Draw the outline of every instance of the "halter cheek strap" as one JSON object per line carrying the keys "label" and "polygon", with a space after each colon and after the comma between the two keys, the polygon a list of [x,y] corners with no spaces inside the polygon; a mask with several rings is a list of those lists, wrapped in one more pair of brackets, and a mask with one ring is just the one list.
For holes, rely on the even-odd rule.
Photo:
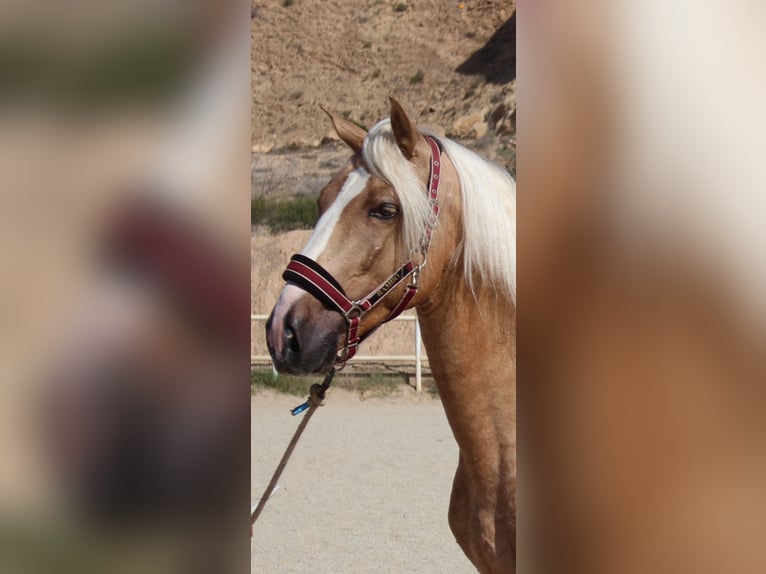
{"label": "halter cheek strap", "polygon": [[300,254],[293,255],[282,277],[285,281],[289,281],[314,296],[328,309],[340,313],[345,319],[347,326],[346,343],[336,358],[336,369],[341,367],[355,355],[361,342],[374,332],[380,325],[367,332],[363,337],[358,336],[361,318],[384,299],[386,295],[411,277],[411,281],[407,285],[401,299],[381,324],[388,322],[402,313],[407,307],[417,292],[419,274],[425,264],[427,252],[430,247],[433,232],[438,223],[439,209],[438,198],[441,164],[441,144],[432,136],[424,136],[432,151],[428,186],[429,202],[431,209],[428,221],[422,235],[419,250],[421,257],[420,264],[412,260],[407,262],[367,295],[360,300],[352,300],[348,297],[338,281],[318,263],[310,258]]}

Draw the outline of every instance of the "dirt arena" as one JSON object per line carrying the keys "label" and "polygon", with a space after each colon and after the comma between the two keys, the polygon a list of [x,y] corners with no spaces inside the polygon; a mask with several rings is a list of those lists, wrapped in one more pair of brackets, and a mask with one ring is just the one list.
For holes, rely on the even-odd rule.
{"label": "dirt arena", "polygon": [[[469,574],[475,571],[454,540],[447,523],[449,497],[458,451],[439,400],[423,395],[359,401],[358,395],[338,389],[332,391],[326,404],[313,417],[279,483],[254,528],[251,550],[251,572],[261,574],[309,573]],[[252,397],[252,504],[258,501],[299,421],[287,412],[300,401],[294,397],[261,392]]]}

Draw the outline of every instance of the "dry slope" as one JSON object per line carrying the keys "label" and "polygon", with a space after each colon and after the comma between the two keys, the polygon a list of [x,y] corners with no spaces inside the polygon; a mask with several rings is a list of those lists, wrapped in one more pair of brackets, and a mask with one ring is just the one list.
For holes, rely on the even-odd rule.
{"label": "dry slope", "polygon": [[368,127],[387,114],[387,95],[396,96],[421,124],[441,129],[454,137],[493,139],[492,148],[512,146],[515,74],[515,0],[477,0],[471,1],[421,0],[406,2],[382,0],[255,0],[252,5],[252,140],[254,151],[265,152],[274,148],[316,146],[329,131],[327,121],[318,109],[319,103]]}

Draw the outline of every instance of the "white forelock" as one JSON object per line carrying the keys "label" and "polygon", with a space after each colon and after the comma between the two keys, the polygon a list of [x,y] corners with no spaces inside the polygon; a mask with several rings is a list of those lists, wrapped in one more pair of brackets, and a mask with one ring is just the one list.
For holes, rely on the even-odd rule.
{"label": "white forelock", "polygon": [[369,132],[364,142],[363,155],[366,163],[375,175],[387,181],[395,190],[400,201],[403,220],[404,247],[407,253],[419,246],[422,233],[431,211],[428,201],[425,182],[420,181],[410,163],[406,161],[396,141],[388,119],[384,119],[374,126]]}
{"label": "white forelock", "polygon": [[[478,283],[490,286],[515,301],[516,289],[516,183],[506,170],[447,138],[439,138],[447,155],[454,165],[459,176],[463,211],[462,215],[464,231],[454,258],[455,263],[463,256],[465,280],[474,292]],[[389,182],[395,189],[401,204],[404,223],[404,244],[408,251],[417,247],[430,213],[425,185],[416,175],[410,163],[403,156],[395,140],[389,119],[384,119],[372,128],[364,142],[363,153],[365,161],[374,174]]]}

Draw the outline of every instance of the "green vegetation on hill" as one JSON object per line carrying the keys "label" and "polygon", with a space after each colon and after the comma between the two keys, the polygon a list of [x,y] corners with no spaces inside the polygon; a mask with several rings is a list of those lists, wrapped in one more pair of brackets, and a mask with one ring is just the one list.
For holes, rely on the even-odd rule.
{"label": "green vegetation on hill", "polygon": [[251,225],[263,225],[269,228],[271,233],[279,233],[299,229],[312,229],[318,218],[318,208],[315,196],[300,196],[294,198],[278,200],[261,197],[256,197],[251,200]]}

